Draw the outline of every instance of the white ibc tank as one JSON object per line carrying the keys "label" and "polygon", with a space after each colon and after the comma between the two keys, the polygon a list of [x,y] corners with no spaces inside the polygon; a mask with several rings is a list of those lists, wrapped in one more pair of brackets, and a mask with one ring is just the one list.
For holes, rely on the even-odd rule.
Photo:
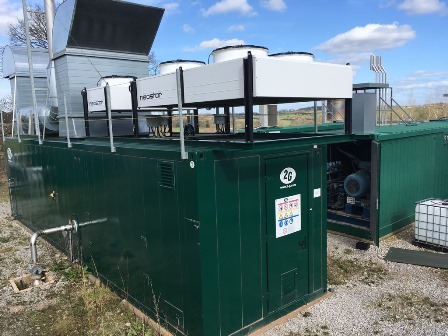
{"label": "white ibc tank", "polygon": [[171,73],[175,72],[180,66],[184,70],[194,68],[205,65],[205,62],[193,60],[183,60],[179,59],[177,60],[161,62],[159,65],[159,71],[160,75]]}
{"label": "white ibc tank", "polygon": [[268,56],[273,57],[284,59],[301,61],[304,62],[309,63],[314,61],[314,54],[307,52],[293,52],[289,51],[291,52],[287,52],[272,54]]}
{"label": "white ibc tank", "polygon": [[238,45],[236,46],[228,46],[216,49],[212,51],[212,54],[214,59],[214,63],[217,63],[235,59],[247,57],[250,50],[252,56],[259,57],[268,57],[269,50],[265,47],[252,45]]}
{"label": "white ibc tank", "polygon": [[415,240],[444,248],[448,248],[448,201],[441,199],[427,199],[416,203],[415,214]]}

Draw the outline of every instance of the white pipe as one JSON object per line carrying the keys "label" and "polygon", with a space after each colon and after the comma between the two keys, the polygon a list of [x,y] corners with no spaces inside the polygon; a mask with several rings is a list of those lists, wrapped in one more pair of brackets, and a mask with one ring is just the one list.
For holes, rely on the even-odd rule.
{"label": "white pipe", "polygon": [[54,56],[53,51],[53,29],[54,23],[55,9],[55,5],[53,0],[44,0],[44,4],[46,20],[47,37],[49,58],[51,62],[52,61]]}
{"label": "white pipe", "polygon": [[11,137],[14,137],[14,128],[16,113],[17,113],[16,108],[16,104],[17,86],[17,76],[15,76],[14,79],[14,89],[13,104],[12,108],[13,112],[12,121],[12,133]]}
{"label": "white pipe", "polygon": [[26,0],[22,0],[22,2],[24,21],[26,40],[29,69],[29,73],[30,77],[32,95],[33,107],[32,113],[29,114],[29,126],[28,133],[32,135],[31,119],[35,114],[37,107],[37,103],[36,101],[35,90],[34,73],[32,57],[30,37],[28,18],[27,4]]}

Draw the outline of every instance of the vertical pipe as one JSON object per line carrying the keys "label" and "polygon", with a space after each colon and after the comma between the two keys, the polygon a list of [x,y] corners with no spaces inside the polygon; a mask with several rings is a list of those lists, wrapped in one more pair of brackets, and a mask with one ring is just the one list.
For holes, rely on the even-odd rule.
{"label": "vertical pipe", "polygon": [[173,133],[172,122],[172,108],[168,108],[167,110],[168,118],[169,116],[168,121],[168,131],[171,137]]}
{"label": "vertical pipe", "polygon": [[21,140],[20,134],[21,126],[21,117],[20,110],[18,110],[17,113],[18,113],[17,118],[17,129],[18,127],[17,134],[18,141],[20,144]]}
{"label": "vertical pipe", "polygon": [[317,101],[314,101],[314,132],[317,133],[318,133],[317,116]]}
{"label": "vertical pipe", "polygon": [[185,148],[184,136],[183,117],[183,112],[182,114],[183,106],[182,81],[182,69],[181,67],[177,69],[176,70],[177,94],[178,102],[179,126],[180,130],[179,129],[180,136],[181,158],[182,159],[188,159],[188,153],[186,153]]}
{"label": "vertical pipe", "polygon": [[17,111],[16,110],[16,104],[17,86],[17,76],[15,76],[14,79],[14,89],[13,102],[12,111],[13,109],[12,127],[12,135],[10,136],[14,137],[14,126],[16,115]]}
{"label": "vertical pipe", "polygon": [[66,134],[67,140],[68,148],[71,148],[72,146],[70,139],[70,137],[68,125],[68,117],[67,108],[66,95],[64,92],[64,101],[65,119],[66,128],[67,136]]}
{"label": "vertical pipe", "polygon": [[245,113],[245,141],[246,143],[254,141],[253,128],[253,58],[251,52],[248,52],[248,57],[243,59],[244,79],[244,97],[245,105],[244,103]]}
{"label": "vertical pipe", "polygon": [[53,34],[52,34],[54,23],[55,9],[55,5],[53,0],[46,0],[44,1],[44,5],[46,20],[46,26],[47,34],[48,50],[50,63],[52,60],[54,55],[53,52]]}
{"label": "vertical pipe", "polygon": [[113,135],[113,131],[111,113],[111,106],[110,87],[108,82],[105,89],[107,106],[108,128],[109,132],[110,144],[111,151],[112,153],[116,152],[116,149],[114,145]]}
{"label": "vertical pipe", "polygon": [[31,119],[35,114],[37,108],[37,104],[36,100],[35,91],[34,72],[32,56],[31,47],[29,28],[28,15],[27,4],[26,0],[22,0],[22,2],[24,21],[26,40],[29,69],[30,80],[31,84],[32,98],[33,103],[32,112],[29,116],[29,126],[28,133],[32,135]]}
{"label": "vertical pipe", "polygon": [[5,141],[4,131],[3,116],[3,108],[0,112],[1,122],[1,126],[2,136],[3,144]]}

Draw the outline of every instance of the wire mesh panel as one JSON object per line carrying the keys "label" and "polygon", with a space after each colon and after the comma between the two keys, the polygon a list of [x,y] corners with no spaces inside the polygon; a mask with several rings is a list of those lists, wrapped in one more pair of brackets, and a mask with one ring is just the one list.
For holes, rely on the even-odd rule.
{"label": "wire mesh panel", "polygon": [[415,239],[416,241],[438,246],[448,247],[448,200],[436,199],[426,199],[416,203],[415,218]]}

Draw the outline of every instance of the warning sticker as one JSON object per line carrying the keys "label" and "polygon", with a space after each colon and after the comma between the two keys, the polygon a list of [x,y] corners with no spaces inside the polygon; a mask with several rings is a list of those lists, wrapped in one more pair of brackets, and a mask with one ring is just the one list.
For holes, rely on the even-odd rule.
{"label": "warning sticker", "polygon": [[301,194],[295,195],[274,200],[275,202],[276,226],[276,238],[284,236],[301,230]]}

